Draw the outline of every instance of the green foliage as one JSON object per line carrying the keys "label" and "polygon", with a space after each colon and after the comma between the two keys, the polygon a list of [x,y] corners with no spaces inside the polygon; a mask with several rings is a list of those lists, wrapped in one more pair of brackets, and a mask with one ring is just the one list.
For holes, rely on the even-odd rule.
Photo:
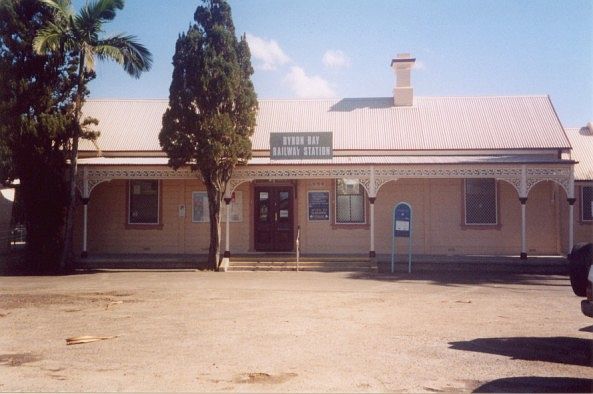
{"label": "green foliage", "polygon": [[27,251],[29,267],[36,271],[50,271],[56,268],[62,243],[61,231],[63,224],[63,216],[67,201],[65,174],[65,153],[73,125],[72,108],[72,95],[74,87],[75,58],[58,55],[39,56],[34,53],[32,45],[36,33],[50,18],[49,12],[36,0],[3,0],[0,4],[0,182],[7,183],[18,177],[27,230]]}
{"label": "green foliage", "polygon": [[58,54],[75,56],[76,62],[75,81],[77,86],[74,98],[74,125],[71,129],[68,157],[70,161],[68,176],[69,184],[69,202],[66,220],[64,252],[61,259],[61,266],[68,265],[72,257],[72,240],[75,204],[78,148],[79,138],[95,138],[95,134],[89,132],[87,128],[90,124],[97,124],[97,120],[86,119],[81,122],[81,109],[88,91],[86,85],[94,75],[95,59],[112,60],[120,64],[129,75],[138,78],[141,73],[150,69],[152,61],[152,55],[143,45],[137,42],[134,36],[120,34],[109,37],[101,37],[103,25],[115,18],[117,11],[123,9],[124,0],[98,0],[86,3],[77,15],[73,10],[70,0],[39,0],[52,14],[51,20],[46,21],[38,32],[33,42],[33,46],[37,54]]}
{"label": "green foliage", "polygon": [[251,138],[255,128],[257,98],[250,78],[253,73],[248,46],[245,37],[236,38],[230,7],[225,0],[206,0],[203,5],[198,7],[194,15],[195,24],[191,25],[187,32],[179,36],[173,60],[174,69],[170,88],[169,107],[163,117],[163,125],[159,138],[162,147],[169,157],[169,164],[176,169],[189,163],[194,170],[199,170],[208,192],[210,213],[211,239],[209,257],[210,269],[218,266],[220,243],[220,204],[235,166],[246,162],[251,156]]}

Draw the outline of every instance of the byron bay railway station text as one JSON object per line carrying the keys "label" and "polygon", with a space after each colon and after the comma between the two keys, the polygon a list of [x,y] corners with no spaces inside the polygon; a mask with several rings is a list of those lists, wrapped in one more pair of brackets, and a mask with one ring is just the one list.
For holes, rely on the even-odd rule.
{"label": "byron bay railway station text", "polygon": [[333,154],[332,139],[332,132],[306,133],[270,133],[270,159],[331,159]]}

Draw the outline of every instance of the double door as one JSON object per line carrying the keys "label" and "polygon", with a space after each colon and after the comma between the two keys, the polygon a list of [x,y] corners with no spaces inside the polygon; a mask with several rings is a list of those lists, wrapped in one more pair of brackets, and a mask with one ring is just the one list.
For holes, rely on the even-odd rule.
{"label": "double door", "polygon": [[292,251],[294,247],[294,188],[287,186],[256,186],[254,189],[254,246],[256,251],[275,252],[281,252]]}

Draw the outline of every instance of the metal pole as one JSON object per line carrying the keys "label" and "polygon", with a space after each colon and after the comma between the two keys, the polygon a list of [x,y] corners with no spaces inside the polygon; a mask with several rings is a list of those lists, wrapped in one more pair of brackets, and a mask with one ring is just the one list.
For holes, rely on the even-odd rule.
{"label": "metal pole", "polygon": [[411,273],[412,249],[412,215],[413,217],[412,211],[410,206],[410,221],[409,234],[410,232],[409,239],[409,247],[408,266],[408,273]]}
{"label": "metal pole", "polygon": [[527,259],[526,240],[526,204],[527,198],[522,198],[520,199],[521,203],[521,251],[520,258],[523,259]]}
{"label": "metal pole", "polygon": [[230,213],[231,215],[230,208],[230,204],[232,200],[232,197],[223,197],[226,205],[226,210],[225,233],[225,250],[221,264],[219,270],[226,272],[228,268],[230,260]]}
{"label": "metal pole", "polygon": [[226,203],[226,213],[225,234],[225,251],[229,252],[230,250],[230,212],[231,214],[230,207],[230,203]]}
{"label": "metal pole", "polygon": [[83,203],[83,241],[81,257],[85,259],[88,255],[87,249],[88,233],[88,205],[90,192],[89,187],[88,174],[88,170],[86,165],[83,170],[83,199],[82,197]]}
{"label": "metal pole", "polygon": [[86,257],[87,251],[87,236],[88,232],[87,228],[88,218],[88,205],[86,201],[83,206],[83,242],[82,253],[83,257]]}
{"label": "metal pole", "polygon": [[296,247],[296,270],[298,273],[299,269],[300,251],[300,226],[297,226],[297,230]]}
{"label": "metal pole", "polygon": [[391,228],[392,236],[392,246],[391,267],[391,273],[394,273],[394,267],[396,251],[396,239],[394,231],[395,229],[395,223],[396,219],[395,214],[395,210],[396,206],[394,206],[392,216],[392,230]]}
{"label": "metal pole", "polygon": [[568,253],[571,253],[574,243],[574,199],[569,199],[569,210],[568,217],[569,215],[568,232],[569,232],[568,236],[568,243],[569,241],[568,249]]}
{"label": "metal pole", "polygon": [[370,257],[374,257],[375,249],[375,238],[374,217],[374,197],[370,202]]}

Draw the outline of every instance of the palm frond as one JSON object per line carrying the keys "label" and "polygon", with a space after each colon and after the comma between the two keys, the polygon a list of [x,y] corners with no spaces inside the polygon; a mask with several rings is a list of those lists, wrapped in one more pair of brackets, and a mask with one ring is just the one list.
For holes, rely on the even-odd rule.
{"label": "palm frond", "polygon": [[115,18],[117,11],[123,9],[124,5],[124,0],[98,0],[87,3],[81,10],[81,13],[84,12],[92,18],[101,22],[111,21]]}
{"label": "palm frond", "polygon": [[70,17],[74,15],[74,10],[73,12],[71,1],[69,0],[40,0],[40,2],[55,12],[58,17],[66,20]]}
{"label": "palm frond", "polygon": [[149,50],[137,41],[135,36],[119,34],[100,41],[94,48],[96,55],[102,60],[111,59],[122,65],[127,73],[138,79],[142,72],[150,70],[152,63],[152,55]]}
{"label": "palm frond", "polygon": [[64,31],[57,25],[53,23],[48,23],[47,26],[40,30],[38,32],[36,36],[33,41],[33,47],[34,51],[38,54],[42,54],[50,52],[57,51],[61,50],[62,43],[64,38]]}
{"label": "palm frond", "polygon": [[78,40],[87,42],[89,43],[98,41],[99,34],[102,30],[102,21],[94,16],[89,12],[88,5],[82,8],[72,19],[72,26],[74,33]]}

